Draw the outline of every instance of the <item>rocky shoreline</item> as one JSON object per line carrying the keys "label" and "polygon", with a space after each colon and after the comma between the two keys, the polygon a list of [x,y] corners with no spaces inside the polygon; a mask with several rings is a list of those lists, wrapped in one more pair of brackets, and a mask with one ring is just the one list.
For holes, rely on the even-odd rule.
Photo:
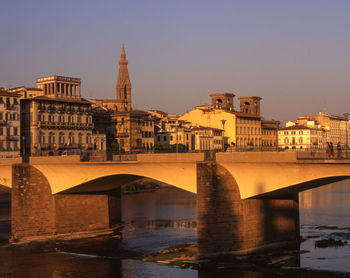
{"label": "rocky shoreline", "polygon": [[297,274],[303,277],[306,275],[311,278],[316,277],[324,278],[350,277],[350,273],[310,269],[297,266],[300,260],[300,254],[309,252],[295,249],[283,249],[246,256],[232,256],[226,255],[210,259],[200,260],[197,259],[197,244],[180,244],[182,245],[171,246],[161,251],[147,255],[141,260],[145,261],[178,266],[182,268],[190,268],[200,270],[220,270],[224,272],[232,270],[244,270],[267,273],[274,273],[278,272],[282,277],[296,277]]}
{"label": "rocky shoreline", "polygon": [[300,255],[307,252],[299,249],[299,247],[278,249],[272,251],[243,256],[235,256],[225,255],[214,258],[197,260],[197,244],[181,244],[168,247],[159,252],[144,255],[136,252],[132,252],[124,249],[119,238],[120,237],[102,236],[94,238],[67,240],[49,240],[45,242],[31,242],[23,244],[3,244],[0,249],[11,252],[51,252],[76,254],[77,256],[82,255],[92,255],[103,258],[116,259],[133,259],[179,267],[182,268],[189,268],[201,271],[218,271],[228,273],[238,271],[251,271],[274,275],[277,273],[284,277],[298,277],[319,278],[328,277],[326,278],[350,277],[350,273],[319,270],[299,267],[300,263]]}

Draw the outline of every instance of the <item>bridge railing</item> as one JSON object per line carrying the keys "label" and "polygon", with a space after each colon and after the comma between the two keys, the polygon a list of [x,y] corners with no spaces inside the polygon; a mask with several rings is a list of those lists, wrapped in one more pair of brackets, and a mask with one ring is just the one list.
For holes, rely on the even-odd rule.
{"label": "bridge railing", "polygon": [[324,148],[323,149],[319,148],[321,149],[312,149],[296,150],[297,160],[345,160],[350,158],[349,154],[346,150],[342,150],[339,152],[336,150],[332,153]]}

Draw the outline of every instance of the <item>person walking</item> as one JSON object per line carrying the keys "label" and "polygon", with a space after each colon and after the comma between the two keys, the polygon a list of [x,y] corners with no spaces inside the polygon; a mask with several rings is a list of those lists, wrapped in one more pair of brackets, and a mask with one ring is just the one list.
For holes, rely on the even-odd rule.
{"label": "person walking", "polygon": [[337,149],[337,158],[340,159],[341,157],[342,150],[341,145],[341,144],[342,143],[338,142],[336,147]]}
{"label": "person walking", "polygon": [[331,159],[334,159],[334,147],[332,142],[330,142],[330,155]]}

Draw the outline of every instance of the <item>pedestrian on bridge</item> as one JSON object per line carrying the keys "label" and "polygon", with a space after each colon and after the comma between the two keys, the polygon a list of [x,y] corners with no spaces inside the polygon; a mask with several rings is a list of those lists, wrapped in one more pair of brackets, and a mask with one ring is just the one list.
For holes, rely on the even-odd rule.
{"label": "pedestrian on bridge", "polygon": [[337,147],[337,158],[340,159],[341,157],[342,150],[341,145],[340,141],[339,143],[338,141],[337,145],[336,149]]}
{"label": "pedestrian on bridge", "polygon": [[334,159],[334,147],[332,142],[330,142],[330,155],[331,159]]}

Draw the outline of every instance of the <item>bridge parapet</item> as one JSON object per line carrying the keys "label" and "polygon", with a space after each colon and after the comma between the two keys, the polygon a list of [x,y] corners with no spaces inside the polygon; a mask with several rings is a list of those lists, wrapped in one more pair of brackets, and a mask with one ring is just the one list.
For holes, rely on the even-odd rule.
{"label": "bridge parapet", "polygon": [[150,162],[154,163],[159,162],[163,163],[164,162],[170,162],[172,163],[177,162],[181,162],[185,163],[190,162],[204,161],[204,153],[159,153],[155,154],[137,154],[137,161],[142,163],[145,162]]}
{"label": "bridge parapet", "polygon": [[228,152],[222,153],[216,153],[216,162],[229,163],[248,162],[261,163],[292,163],[297,161],[297,156],[296,152]]}

